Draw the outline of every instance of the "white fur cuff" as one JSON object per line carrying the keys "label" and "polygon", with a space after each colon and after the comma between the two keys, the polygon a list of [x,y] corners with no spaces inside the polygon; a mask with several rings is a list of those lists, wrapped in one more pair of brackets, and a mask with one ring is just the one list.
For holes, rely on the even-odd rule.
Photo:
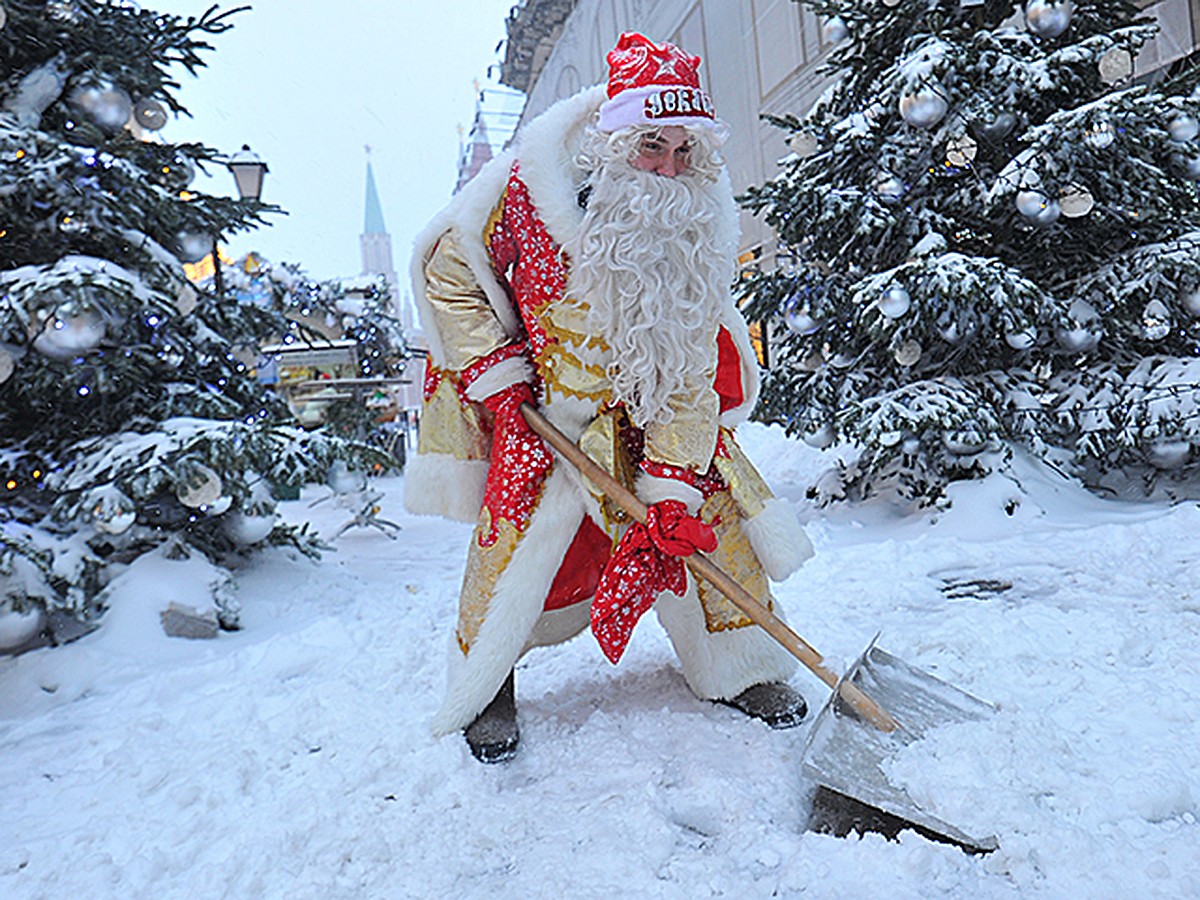
{"label": "white fur cuff", "polygon": [[757,516],[743,521],[742,527],[769,578],[774,581],[783,581],[814,555],[813,547],[797,518],[790,504],[783,500],[775,498],[767,501],[764,508]]}
{"label": "white fur cuff", "polygon": [[404,504],[409,512],[418,515],[436,515],[473,524],[478,519],[483,499],[489,465],[488,460],[461,460],[445,454],[418,454],[409,456],[404,469]]}
{"label": "white fur cuff", "polygon": [[527,359],[523,356],[515,356],[500,362],[488,369],[475,380],[466,390],[467,398],[479,402],[513,385],[533,381],[533,371]]}
{"label": "white fur cuff", "polygon": [[703,495],[699,490],[677,479],[657,477],[644,472],[638,474],[635,484],[636,495],[648,505],[670,499],[681,501],[685,503],[690,514],[695,515],[703,502]]}

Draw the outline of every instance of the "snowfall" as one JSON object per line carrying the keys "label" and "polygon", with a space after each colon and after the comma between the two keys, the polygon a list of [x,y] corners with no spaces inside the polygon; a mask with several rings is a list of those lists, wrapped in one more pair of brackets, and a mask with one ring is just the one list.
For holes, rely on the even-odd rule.
{"label": "snowfall", "polygon": [[850,666],[876,634],[886,652],[996,706],[994,715],[934,729],[885,760],[888,776],[922,806],[970,835],[995,837],[997,850],[973,855],[906,830],[893,842],[876,833],[840,838],[806,828],[816,783],[804,767],[806,740],[830,691],[803,668],[791,682],[810,700],[811,716],[799,728],[777,731],[689,693],[662,627],[647,615],[618,667],[607,664],[590,635],[525,656],[516,671],[521,752],[504,765],[479,765],[458,734],[436,740],[427,726],[439,702],[469,526],[406,515],[401,477],[378,480],[380,515],[401,525],[397,539],[374,527],[343,528],[355,511],[321,485],[282,505],[286,519],[311,522],[333,547],[318,563],[277,549],[258,555],[236,574],[243,628],[208,641],[168,638],[158,620],[167,603],[202,604],[212,572],[202,560],[144,556],[114,581],[102,628],[68,645],[0,658],[0,897],[13,898],[830,897],[1200,897],[1200,549],[1198,504],[1126,503],[1094,497],[1039,463],[1017,458],[1010,472],[953,488],[949,510],[905,515],[884,502],[816,509],[804,494],[832,458],[759,424],[742,428],[743,445],[805,523],[818,554],[775,591],[792,624],[839,672]]}

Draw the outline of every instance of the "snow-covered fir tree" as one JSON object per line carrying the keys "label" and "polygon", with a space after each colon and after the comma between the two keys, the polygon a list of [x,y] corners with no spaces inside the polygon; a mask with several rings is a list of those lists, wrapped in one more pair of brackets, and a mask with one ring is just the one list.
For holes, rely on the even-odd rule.
{"label": "snow-covered fir tree", "polygon": [[[365,446],[299,427],[283,400],[257,382],[253,370],[261,345],[297,329],[286,290],[250,304],[209,284],[189,284],[182,265],[207,255],[224,235],[254,227],[274,207],[204,194],[189,186],[196,169],[223,163],[219,152],[198,144],[172,144],[161,137],[172,116],[186,113],[174,96],[179,68],[196,74],[209,38],[231,28],[230,15],[214,6],[198,18],[163,15],[124,0],[0,0],[0,613],[35,606],[89,618],[102,610],[102,589],[117,565],[164,545],[174,554],[200,552],[221,563],[264,543],[286,543],[314,552],[315,540],[303,530],[284,526],[275,518],[277,488],[322,480],[335,463],[364,468],[383,458]],[[237,612],[223,608],[222,624],[233,626]]]}
{"label": "snow-covered fir tree", "polygon": [[804,117],[781,117],[791,151],[779,175],[744,198],[777,230],[784,264],[754,280],[752,314],[782,317],[786,327],[764,390],[764,413],[819,447],[843,440],[862,452],[821,484],[823,498],[891,493],[924,504],[942,499],[948,481],[987,473],[1016,444],[1055,459],[1094,487],[1182,490],[1200,466],[1200,203],[1200,128],[1194,64],[1136,79],[1134,61],[1155,30],[1127,0],[985,0],[803,0],[823,18],[826,37],[836,42],[826,61],[833,85]]}

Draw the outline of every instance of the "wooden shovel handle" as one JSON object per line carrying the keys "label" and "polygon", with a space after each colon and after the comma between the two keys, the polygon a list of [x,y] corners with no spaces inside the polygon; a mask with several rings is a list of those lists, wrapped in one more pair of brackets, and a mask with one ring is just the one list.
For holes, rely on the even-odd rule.
{"label": "wooden shovel handle", "polygon": [[[754,622],[761,627],[832,689],[837,689],[842,697],[862,716],[881,730],[888,732],[895,731],[899,724],[890,714],[851,681],[842,680],[824,664],[822,656],[782,620],[703,554],[696,552],[684,560],[693,572],[713,585]],[[595,462],[530,404],[522,403],[521,410],[531,428],[636,521],[646,523],[647,507],[636,495]]]}

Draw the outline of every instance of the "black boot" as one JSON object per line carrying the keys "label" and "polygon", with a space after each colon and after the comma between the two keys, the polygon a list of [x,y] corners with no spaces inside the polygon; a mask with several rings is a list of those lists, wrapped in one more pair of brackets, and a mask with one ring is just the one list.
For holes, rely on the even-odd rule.
{"label": "black boot", "polygon": [[484,763],[496,763],[505,761],[515,756],[519,740],[514,694],[514,673],[510,672],[497,694],[488,705],[464,731],[466,741],[475,758]]}
{"label": "black boot", "polygon": [[763,721],[772,728],[785,729],[799,725],[804,719],[807,713],[807,704],[803,697],[788,685],[781,682],[766,682],[751,686],[732,699],[720,701],[752,717]]}

